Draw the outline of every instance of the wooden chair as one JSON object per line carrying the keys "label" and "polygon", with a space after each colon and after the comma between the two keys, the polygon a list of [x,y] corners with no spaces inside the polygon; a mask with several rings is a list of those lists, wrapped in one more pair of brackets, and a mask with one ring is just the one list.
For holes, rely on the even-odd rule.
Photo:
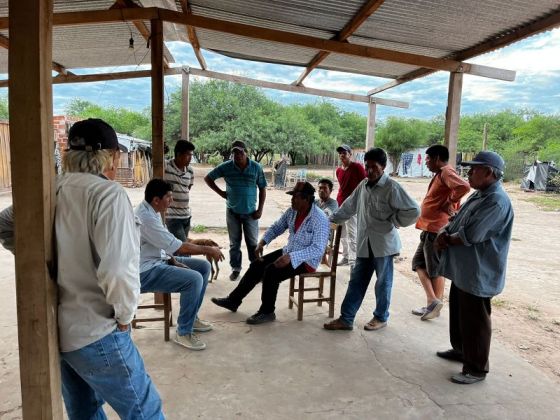
{"label": "wooden chair", "polygon": [[[169,334],[170,328],[173,324],[172,315],[172,308],[171,293],[161,293],[162,299],[162,303],[157,303],[155,300],[153,304],[139,305],[138,310],[136,315],[132,322],[132,328],[137,328],[137,323],[150,322],[163,321],[164,325],[164,340],[169,342]],[[143,309],[148,309],[163,310],[163,316],[157,317],[142,318],[138,318],[138,312]]]}
{"label": "wooden chair", "polygon": [[[303,317],[303,303],[316,302],[318,306],[322,306],[323,301],[329,303],[329,317],[333,319],[334,315],[335,294],[336,274],[342,227],[342,225],[331,224],[329,241],[327,245],[323,259],[316,272],[310,273],[303,273],[298,275],[298,287],[295,289],[295,276],[290,279],[289,294],[289,308],[292,309],[294,304],[297,306],[297,319],[301,321]],[[330,278],[330,285],[328,298],[324,296],[324,281],[326,277]],[[317,287],[305,287],[305,280],[312,279],[318,279],[319,282]],[[304,299],[304,292],[318,291],[317,298]],[[297,298],[293,296],[297,291]]]}

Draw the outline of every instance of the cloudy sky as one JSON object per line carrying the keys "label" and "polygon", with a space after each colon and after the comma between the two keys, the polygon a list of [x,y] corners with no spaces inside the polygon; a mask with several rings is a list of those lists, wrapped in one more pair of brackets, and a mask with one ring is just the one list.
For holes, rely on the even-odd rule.
{"label": "cloudy sky", "polygon": [[[462,114],[510,109],[529,108],[548,114],[560,114],[560,28],[530,38],[503,49],[467,61],[517,71],[515,82],[506,82],[468,75],[464,79],[462,105]],[[150,79],[134,79],[127,81],[118,81],[68,85],[54,85],[54,104],[55,114],[63,113],[65,105],[73,98],[78,97],[106,106],[114,106],[140,110],[150,105]],[[446,104],[448,73],[439,72],[430,76],[413,81],[381,93],[379,97],[408,101],[411,107],[407,110],[382,106],[378,106],[377,118],[383,119],[390,115],[405,117],[430,118],[444,113]],[[290,83],[298,77],[302,69],[298,67],[257,63],[227,58],[204,50],[204,55],[210,70],[239,75],[275,82]],[[386,83],[387,79],[354,75],[331,71],[315,70],[304,82],[306,86],[361,94],[365,94],[368,90]],[[166,43],[178,64],[199,67],[189,43]],[[264,90],[268,96],[283,103],[317,102],[318,97],[271,90]],[[345,110],[366,114],[368,105],[332,99],[336,105]],[[167,76],[166,81],[166,95],[180,87],[180,77]],[[115,67],[105,71],[123,71],[133,69],[129,67]],[[6,93],[4,88],[0,93]]]}

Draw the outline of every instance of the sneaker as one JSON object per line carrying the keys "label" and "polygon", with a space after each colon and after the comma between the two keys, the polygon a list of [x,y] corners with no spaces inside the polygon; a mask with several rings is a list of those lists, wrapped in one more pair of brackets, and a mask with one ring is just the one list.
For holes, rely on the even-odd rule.
{"label": "sneaker", "polygon": [[373,317],[369,322],[364,325],[364,329],[369,331],[378,330],[383,328],[387,326],[387,322],[385,321],[386,322],[381,321],[375,317]]}
{"label": "sneaker", "polygon": [[353,325],[350,325],[346,323],[339,318],[336,319],[330,322],[323,325],[324,329],[329,330],[353,330]]}
{"label": "sneaker", "polygon": [[193,327],[193,331],[196,332],[207,332],[212,330],[213,328],[212,324],[206,321],[201,320],[197,317],[194,322]]}
{"label": "sneaker", "polygon": [[227,297],[223,298],[217,298],[213,297],[212,299],[211,297],[211,301],[218,306],[225,308],[233,312],[236,312],[239,305],[234,302]]}
{"label": "sneaker", "polygon": [[433,319],[436,318],[440,316],[440,312],[443,306],[442,300],[436,299],[426,308],[426,313],[420,317],[422,321]]}
{"label": "sneaker", "polygon": [[412,309],[412,314],[419,316],[423,316],[426,312],[427,311],[427,307],[422,307],[418,308]]}
{"label": "sneaker", "polygon": [[233,270],[229,277],[229,279],[232,281],[237,281],[240,275],[240,271],[234,270]]}
{"label": "sneaker", "polygon": [[246,319],[246,323],[249,324],[255,325],[270,322],[275,321],[276,317],[274,312],[267,314],[258,312]]}
{"label": "sneaker", "polygon": [[343,258],[339,261],[338,261],[337,265],[340,266],[344,266],[349,264],[349,260],[345,257]]}
{"label": "sneaker", "polygon": [[197,351],[199,350],[203,350],[206,348],[206,344],[199,339],[197,335],[193,333],[184,335],[179,335],[177,332],[174,341],[178,344],[188,349]]}
{"label": "sneaker", "polygon": [[476,376],[469,373],[457,373],[459,374],[452,375],[451,380],[453,383],[461,384],[465,384],[467,385],[479,382],[484,380],[485,379],[485,375],[481,376]]}

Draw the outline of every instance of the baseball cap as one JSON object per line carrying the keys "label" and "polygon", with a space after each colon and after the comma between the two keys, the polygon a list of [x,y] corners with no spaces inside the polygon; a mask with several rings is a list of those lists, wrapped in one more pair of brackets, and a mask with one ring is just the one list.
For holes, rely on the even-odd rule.
{"label": "baseball cap", "polygon": [[237,140],[232,143],[231,150],[237,149],[242,151],[246,151],[246,149],[247,149],[245,144],[243,141]]}
{"label": "baseball cap", "polygon": [[341,144],[336,150],[338,153],[345,152],[351,153],[352,151],[352,150],[350,146],[346,144]]}
{"label": "baseball cap", "polygon": [[82,150],[86,151],[109,150],[114,150],[118,149],[123,150],[124,146],[119,145],[115,130],[103,120],[94,118],[89,119],[76,122],[70,128],[68,136],[68,142],[69,150]]}
{"label": "baseball cap", "polygon": [[295,184],[293,190],[286,192],[286,194],[293,195],[298,192],[308,196],[314,195],[315,192],[315,188],[308,182],[304,181],[300,181]]}
{"label": "baseball cap", "polygon": [[484,165],[490,166],[499,170],[503,171],[505,166],[505,162],[500,155],[494,152],[488,151],[481,151],[476,155],[472,161],[464,161],[460,163],[461,166]]}

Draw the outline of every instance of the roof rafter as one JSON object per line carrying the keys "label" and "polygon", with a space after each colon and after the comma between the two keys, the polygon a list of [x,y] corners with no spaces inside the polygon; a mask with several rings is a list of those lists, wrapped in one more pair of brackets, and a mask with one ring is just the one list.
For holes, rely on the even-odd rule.
{"label": "roof rafter", "polygon": [[[131,0],[115,0],[115,2],[109,9],[116,9],[139,8],[143,8],[138,5]],[[146,42],[149,42],[151,36],[151,32],[150,30],[143,21],[137,21],[133,21],[133,23]],[[164,54],[163,61],[164,59],[164,67],[167,68],[169,67],[169,63],[167,59]]]}
{"label": "roof rafter", "polygon": [[[523,27],[512,31],[504,35],[498,39],[494,39],[482,43],[449,56],[450,59],[463,60],[469,59],[478,55],[499,49],[523,39],[555,28],[560,26],[560,8],[558,10],[546,17],[536,21]],[[434,70],[426,69],[422,68],[408,73],[397,79],[375,88],[368,91],[366,95],[372,95],[424,76],[434,73]]]}
{"label": "roof rafter", "polygon": [[[360,45],[325,39],[283,31],[192,15],[160,8],[141,8],[137,9],[128,9],[57,13],[53,15],[53,22],[54,26],[65,25],[76,25],[129,20],[144,20],[159,19],[169,22],[197,27],[220,32],[238,35],[246,37],[299,46],[319,50],[353,56],[399,63],[436,70],[443,70],[453,72],[460,72],[503,80],[511,81],[515,79],[515,72],[486,66],[476,65],[448,59],[443,59],[391,50]],[[5,29],[8,25],[8,18],[0,18],[0,29]]]}
{"label": "roof rafter", "polygon": [[[187,33],[190,42],[196,57],[202,69],[205,70],[207,69],[207,65],[201,51],[200,46],[196,32],[195,28],[190,25],[186,25]],[[180,0],[181,5],[183,12],[188,15],[192,15],[192,13],[189,3],[188,5],[188,0]]]}
{"label": "roof rafter", "polygon": [[[333,39],[340,41],[345,41],[363,24],[371,14],[372,14],[383,4],[384,0],[369,0],[364,4],[356,14]],[[306,68],[293,84],[297,86],[302,85],[303,80],[331,53],[322,51],[313,57],[313,59],[308,64]]]}
{"label": "roof rafter", "polygon": [[[73,74],[73,73],[69,71],[62,65],[58,63],[53,61],[52,64],[52,69],[62,75]],[[9,38],[5,36],[2,34],[0,34],[0,47],[7,49],[9,49]]]}

